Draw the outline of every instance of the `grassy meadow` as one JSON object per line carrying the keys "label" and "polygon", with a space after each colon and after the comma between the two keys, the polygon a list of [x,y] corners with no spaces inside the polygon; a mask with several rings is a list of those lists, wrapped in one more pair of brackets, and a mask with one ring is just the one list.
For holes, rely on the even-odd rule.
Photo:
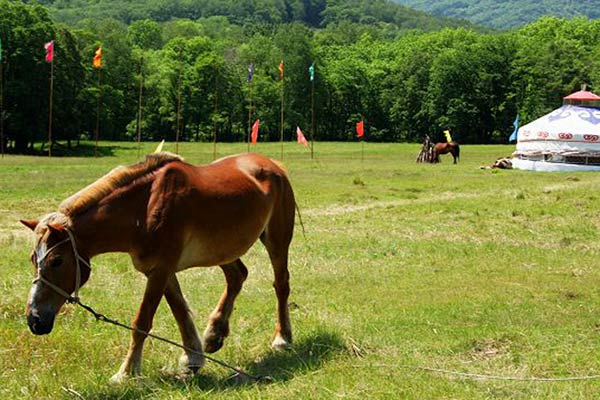
{"label": "grassy meadow", "polygon": [[[118,386],[107,382],[125,357],[130,333],[98,321],[80,308],[68,304],[57,318],[52,334],[40,337],[30,334],[24,316],[25,301],[34,272],[29,257],[34,242],[31,233],[17,222],[21,218],[35,218],[56,209],[60,201],[118,165],[135,163],[139,158],[135,143],[102,143],[102,157],[74,157],[54,158],[7,156],[0,160],[0,393],[2,399],[44,398],[107,399],[589,399],[600,397],[600,379],[562,382],[479,380],[424,370],[430,368],[517,378],[554,378],[600,374],[600,173],[542,173],[478,168],[512,152],[514,146],[462,146],[461,162],[454,166],[449,155],[438,165],[415,164],[419,144],[367,144],[347,143],[315,143],[315,157],[296,143],[285,143],[283,158],[300,206],[305,233],[298,223],[291,249],[291,312],[295,343],[290,351],[274,352],[269,348],[275,321],[275,303],[271,268],[264,248],[257,243],[243,259],[251,272],[232,315],[230,336],[215,357],[255,374],[270,375],[275,380],[268,384],[240,384],[228,379],[231,372],[209,361],[199,377],[184,381],[172,376],[181,350],[151,339],[146,342],[142,377]],[[134,270],[127,255],[112,253],[93,258],[93,276],[81,292],[82,301],[110,317],[126,323],[135,315],[146,280]],[[183,271],[179,277],[201,332],[225,284],[218,267]],[[156,315],[153,332],[179,341],[179,332],[164,301]],[[180,144],[179,153],[194,164],[213,161],[213,144]],[[218,156],[246,151],[245,144],[218,144]],[[280,144],[258,144],[255,150],[279,159]],[[152,151],[157,144],[146,144],[141,154]],[[174,151],[174,144],[165,144],[165,150]]]}

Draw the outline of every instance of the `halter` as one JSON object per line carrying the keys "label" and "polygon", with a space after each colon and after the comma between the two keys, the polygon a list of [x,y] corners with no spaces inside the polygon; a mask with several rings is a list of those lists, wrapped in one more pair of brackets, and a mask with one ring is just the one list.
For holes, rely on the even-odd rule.
{"label": "halter", "polygon": [[[56,292],[67,299],[67,302],[71,303],[75,303],[79,302],[79,291],[81,284],[81,274],[80,261],[89,268],[92,266],[83,258],[79,254],[76,248],[73,234],[69,229],[65,229],[69,237],[57,243],[47,250],[41,257],[37,259],[38,275],[32,282],[34,284],[40,281],[48,286]],[[59,246],[70,241],[71,243],[76,263],[76,271],[75,288],[73,296],[72,296],[64,290],[43,277],[41,271],[40,263],[42,262],[49,253]]]}

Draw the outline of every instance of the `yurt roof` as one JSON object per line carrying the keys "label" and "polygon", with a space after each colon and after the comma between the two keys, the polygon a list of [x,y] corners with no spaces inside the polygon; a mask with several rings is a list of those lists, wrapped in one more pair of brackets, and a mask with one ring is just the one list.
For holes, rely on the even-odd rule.
{"label": "yurt roof", "polygon": [[600,101],[600,96],[597,95],[589,91],[585,90],[580,90],[562,98],[565,100],[569,100],[590,101]]}

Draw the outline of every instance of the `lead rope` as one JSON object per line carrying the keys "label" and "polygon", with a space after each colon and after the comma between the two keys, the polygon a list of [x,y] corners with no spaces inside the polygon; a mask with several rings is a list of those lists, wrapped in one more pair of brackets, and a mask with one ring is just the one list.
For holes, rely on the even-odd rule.
{"label": "lead rope", "polygon": [[[71,241],[73,251],[76,261],[76,278],[74,295],[72,296],[64,290],[46,279],[41,274],[41,270],[33,283],[35,284],[38,280],[47,285],[60,295],[66,298],[67,303],[76,304],[92,314],[97,321],[102,321],[128,330],[133,331],[180,348],[187,352],[190,352],[201,356],[208,360],[218,364],[235,372],[239,377],[249,379],[258,382],[272,382],[273,378],[269,376],[259,376],[253,375],[213,357],[209,356],[204,353],[188,347],[171,340],[122,323],[116,320],[109,318],[102,314],[97,312],[91,307],[81,302],[79,296],[79,291],[81,282],[80,261],[86,265],[91,269],[91,265],[86,260],[81,257],[77,251],[73,234],[69,229],[66,229],[69,237],[53,246],[49,249],[37,260],[39,269],[39,263],[54,249],[67,241]],[[235,375],[227,379],[235,378]]]}
{"label": "lead rope", "polygon": [[104,322],[132,331],[142,334],[155,339],[172,345],[180,348],[184,350],[201,356],[208,360],[216,363],[235,372],[239,376],[243,378],[247,378],[257,382],[263,382],[267,383],[275,380],[270,376],[261,376],[253,375],[213,357],[209,356],[204,353],[188,347],[179,343],[163,337],[147,332],[136,327],[129,326],[95,311],[92,307],[82,303],[78,298],[71,300],[71,302],[80,306],[92,314],[96,320]]}

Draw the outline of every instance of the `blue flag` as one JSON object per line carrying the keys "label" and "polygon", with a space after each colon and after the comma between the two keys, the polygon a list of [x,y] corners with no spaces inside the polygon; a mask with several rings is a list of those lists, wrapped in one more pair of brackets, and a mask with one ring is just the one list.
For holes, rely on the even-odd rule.
{"label": "blue flag", "polygon": [[252,64],[251,63],[248,67],[248,69],[247,82],[251,82],[253,77],[254,69],[254,65]]}
{"label": "blue flag", "polygon": [[514,129],[514,130],[509,138],[509,142],[516,141],[517,139],[517,135],[519,124],[519,118],[518,113],[513,123]]}

